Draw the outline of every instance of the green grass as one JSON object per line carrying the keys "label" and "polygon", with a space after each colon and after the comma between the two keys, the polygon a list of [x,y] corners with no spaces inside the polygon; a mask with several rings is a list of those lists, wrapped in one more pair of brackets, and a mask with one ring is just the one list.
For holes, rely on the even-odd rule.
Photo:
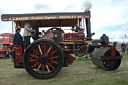
{"label": "green grass", "polygon": [[123,54],[123,60],[128,60],[128,54]]}
{"label": "green grass", "polygon": [[50,79],[44,80],[36,79],[30,76],[25,70],[26,69],[17,69],[13,68],[13,63],[8,59],[0,59],[0,85],[128,85],[128,55],[126,54],[122,60],[122,62],[120,66],[117,70],[113,71],[106,71],[97,67],[92,63],[90,58],[80,58],[79,60],[75,60],[75,62],[71,65],[68,67],[62,68],[62,70],[54,77]]}

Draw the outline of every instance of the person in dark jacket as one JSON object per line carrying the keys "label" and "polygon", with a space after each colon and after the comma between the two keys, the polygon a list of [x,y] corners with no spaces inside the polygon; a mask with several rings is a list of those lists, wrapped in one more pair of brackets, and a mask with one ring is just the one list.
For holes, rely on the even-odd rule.
{"label": "person in dark jacket", "polygon": [[126,45],[123,41],[121,45],[122,53],[123,54],[125,54],[126,46]]}
{"label": "person in dark jacket", "polygon": [[101,41],[101,44],[104,45],[108,45],[109,41],[109,37],[105,34],[104,34],[100,37]]}
{"label": "person in dark jacket", "polygon": [[39,37],[38,36],[39,32],[39,28],[40,24],[39,22],[36,22],[34,26],[33,25],[32,30],[34,30],[34,33],[33,31],[32,37],[34,41],[38,39]]}
{"label": "person in dark jacket", "polygon": [[3,53],[3,59],[6,59],[6,51],[4,47],[2,51]]}
{"label": "person in dark jacket", "polygon": [[19,28],[17,28],[16,31],[13,41],[13,45],[22,45],[23,47],[23,42],[24,44],[22,36],[20,34],[21,29]]}

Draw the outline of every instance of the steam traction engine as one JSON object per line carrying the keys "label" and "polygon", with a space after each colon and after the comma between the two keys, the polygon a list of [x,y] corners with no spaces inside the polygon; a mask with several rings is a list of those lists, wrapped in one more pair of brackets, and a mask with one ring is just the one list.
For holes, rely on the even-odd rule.
{"label": "steam traction engine", "polygon": [[[1,17],[2,21],[14,21],[16,25],[16,28],[24,28],[24,24],[29,20],[33,21],[32,22],[31,25],[32,27],[36,22],[40,23],[40,27],[43,27],[43,29],[47,29],[48,26],[50,28],[46,31],[41,31],[44,32],[42,37],[41,37],[36,41],[30,44],[24,52],[22,46],[13,46],[14,52],[14,67],[17,68],[25,68],[28,73],[35,78],[44,79],[50,78],[56,75],[61,69],[61,68],[69,65],[72,64],[75,59],[71,54],[75,54],[76,56],[81,57],[85,55],[90,54],[92,61],[95,65],[105,70],[116,70],[120,65],[122,56],[120,54],[115,48],[116,44],[115,42],[114,45],[108,45],[109,40],[107,36],[105,34],[98,40],[94,40],[91,38],[93,34],[92,32],[91,34],[90,17],[90,12],[75,12],[73,13],[47,13],[27,14],[3,14]],[[65,33],[62,27],[69,27],[68,29],[70,28],[72,32],[70,33]],[[84,33],[85,28],[86,29],[86,33]]]}

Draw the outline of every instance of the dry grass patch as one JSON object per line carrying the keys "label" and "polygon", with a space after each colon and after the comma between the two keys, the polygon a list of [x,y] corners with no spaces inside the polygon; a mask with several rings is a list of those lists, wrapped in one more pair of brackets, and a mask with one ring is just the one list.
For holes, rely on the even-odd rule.
{"label": "dry grass patch", "polygon": [[13,63],[8,59],[0,59],[0,85],[37,85],[41,84],[42,85],[128,85],[128,57],[126,54],[124,58],[122,61],[121,65],[117,70],[113,71],[105,71],[99,68],[92,64],[91,60],[89,57],[88,59],[82,58],[78,60],[76,60],[73,64],[68,67],[62,68],[62,70],[53,78],[45,80],[42,80],[36,79],[30,76],[25,70],[26,69],[17,69],[13,68]]}

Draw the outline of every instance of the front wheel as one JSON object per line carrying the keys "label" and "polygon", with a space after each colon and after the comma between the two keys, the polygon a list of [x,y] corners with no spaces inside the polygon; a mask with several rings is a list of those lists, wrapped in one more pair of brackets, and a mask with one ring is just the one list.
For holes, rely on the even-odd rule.
{"label": "front wheel", "polygon": [[39,79],[47,79],[52,77],[56,75],[61,69],[63,65],[64,60],[62,51],[61,50],[53,41],[44,39],[42,40],[35,41],[34,43],[33,43],[29,45],[24,54],[24,66],[27,72],[32,76]]}
{"label": "front wheel", "polygon": [[118,53],[120,52],[116,51],[115,56],[111,56],[110,48],[97,48],[93,51],[92,55],[91,59],[92,59],[93,64],[105,70],[110,71],[115,70],[119,67],[121,63],[121,60],[122,56]]}

